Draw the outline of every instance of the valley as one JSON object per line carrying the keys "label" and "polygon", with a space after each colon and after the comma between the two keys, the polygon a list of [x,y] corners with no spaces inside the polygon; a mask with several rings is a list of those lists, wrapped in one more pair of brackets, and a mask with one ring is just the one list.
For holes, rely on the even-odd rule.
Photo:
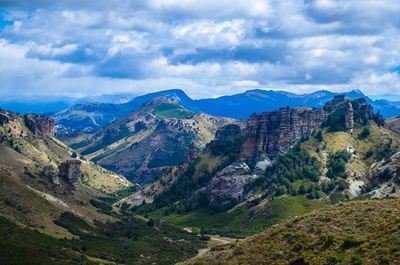
{"label": "valley", "polygon": [[[370,216],[366,213],[377,203],[383,212],[390,205],[396,205],[400,196],[399,165],[400,140],[395,118],[387,120],[364,99],[352,99],[341,95],[337,95],[320,108],[301,107],[295,108],[285,107],[270,112],[254,113],[246,120],[215,117],[189,109],[173,98],[164,96],[151,98],[132,112],[92,132],[66,134],[64,130],[56,131],[56,122],[50,117],[39,115],[20,115],[2,110],[0,114],[1,221],[2,247],[9,250],[7,255],[0,255],[0,261],[6,261],[10,264],[113,264],[174,264],[180,262],[191,264],[265,264],[260,260],[276,259],[276,264],[301,261],[311,265],[334,260],[338,263],[368,258],[373,264],[377,259],[360,243],[353,247],[341,248],[348,240],[335,224],[341,217],[340,230],[352,232],[359,242],[365,242],[364,230],[352,229],[350,219],[380,218],[392,228],[394,224],[386,217]],[[324,249],[317,249],[312,253],[310,245],[331,237],[335,239]],[[41,253],[28,260],[24,258],[28,252]],[[315,223],[315,230],[306,229],[305,223]],[[396,254],[378,259],[390,261]],[[372,231],[380,231],[381,226],[371,226]],[[379,257],[385,252],[379,249],[375,251]],[[270,248],[272,237],[277,247]],[[327,226],[319,225],[318,221],[325,222]],[[286,241],[286,235],[295,239]],[[288,255],[286,260],[278,255]]]}

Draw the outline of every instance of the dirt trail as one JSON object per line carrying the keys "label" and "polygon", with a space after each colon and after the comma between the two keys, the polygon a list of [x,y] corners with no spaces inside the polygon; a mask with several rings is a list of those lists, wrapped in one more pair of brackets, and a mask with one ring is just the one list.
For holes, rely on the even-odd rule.
{"label": "dirt trail", "polygon": [[[211,249],[211,247],[215,246],[219,246],[233,243],[237,241],[237,239],[235,238],[224,237],[217,235],[204,235],[207,236],[211,239],[208,242],[208,247],[203,249],[199,249],[197,254],[196,257],[202,256],[203,255]],[[193,229],[189,227],[184,227],[183,230],[187,232],[192,233],[193,231]]]}

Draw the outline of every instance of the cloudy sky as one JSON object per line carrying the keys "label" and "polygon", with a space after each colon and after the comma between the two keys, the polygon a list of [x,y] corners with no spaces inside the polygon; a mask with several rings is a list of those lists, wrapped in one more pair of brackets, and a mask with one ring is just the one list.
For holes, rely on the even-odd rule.
{"label": "cloudy sky", "polygon": [[65,95],[76,97],[120,93],[140,94],[152,91],[174,88],[182,88],[191,96],[196,98],[217,96],[236,93],[253,88],[284,90],[300,93],[323,89],[338,91],[358,89],[371,96],[400,95],[400,0],[191,0],[85,0],[0,0],[0,97]]}

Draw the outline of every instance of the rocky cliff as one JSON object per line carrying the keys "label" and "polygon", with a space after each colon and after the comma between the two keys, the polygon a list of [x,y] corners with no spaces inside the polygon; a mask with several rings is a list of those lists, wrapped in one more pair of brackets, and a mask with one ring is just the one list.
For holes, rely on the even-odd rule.
{"label": "rocky cliff", "polygon": [[81,161],[76,159],[69,159],[61,164],[59,167],[60,176],[64,178],[64,179],[68,181],[68,183],[75,187],[78,185],[82,178],[81,163]]}
{"label": "rocky cliff", "polygon": [[25,114],[24,117],[25,124],[29,130],[30,130],[34,133],[37,138],[42,138],[45,136],[54,136],[55,134],[55,123],[54,119],[44,115],[29,114]]}
{"label": "rocky cliff", "polygon": [[216,176],[212,178],[208,184],[201,192],[205,193],[209,203],[209,207],[218,210],[228,208],[245,199],[244,189],[246,185],[257,178],[257,175],[252,174],[251,170],[246,163],[242,162],[236,162],[225,168],[216,174]]}
{"label": "rocky cliff", "polygon": [[244,141],[242,148],[241,155],[242,158],[251,159],[255,159],[267,156],[271,158],[283,153],[300,142],[300,140],[309,137],[315,128],[319,127],[326,120],[326,114],[322,109],[300,108],[282,108],[277,111],[257,114],[253,114],[248,121],[243,133]]}

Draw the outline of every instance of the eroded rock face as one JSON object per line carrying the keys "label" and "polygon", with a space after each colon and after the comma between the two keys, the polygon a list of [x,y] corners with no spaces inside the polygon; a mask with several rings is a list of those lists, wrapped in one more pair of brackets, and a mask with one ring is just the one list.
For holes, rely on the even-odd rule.
{"label": "eroded rock face", "polygon": [[230,207],[238,202],[243,201],[245,196],[244,191],[245,186],[257,178],[258,176],[251,173],[251,170],[245,162],[236,162],[225,168],[216,174],[210,181],[203,191],[205,194],[209,202],[209,206],[214,209],[220,210]]}
{"label": "eroded rock face", "polygon": [[25,114],[27,115],[24,115],[24,119],[25,123],[29,130],[30,130],[34,133],[36,137],[41,138],[45,136],[52,136],[52,138],[55,134],[55,123],[54,119],[44,115],[29,114]]}
{"label": "eroded rock face", "polygon": [[59,167],[59,174],[62,178],[66,179],[68,183],[75,187],[78,185],[82,178],[82,172],[80,168],[81,164],[81,161],[76,159],[69,159],[61,164]]}
{"label": "eroded rock face", "polygon": [[354,110],[352,105],[350,101],[349,101],[345,103],[346,105],[346,110],[344,116],[344,127],[346,131],[352,132],[354,127]]}
{"label": "eroded rock face", "polygon": [[322,109],[300,108],[282,108],[277,111],[257,114],[253,114],[248,121],[244,133],[244,142],[242,147],[241,156],[242,158],[251,159],[261,158],[266,156],[272,158],[284,153],[290,148],[294,147],[302,139],[309,137],[315,128],[319,127],[326,120],[326,114]]}

